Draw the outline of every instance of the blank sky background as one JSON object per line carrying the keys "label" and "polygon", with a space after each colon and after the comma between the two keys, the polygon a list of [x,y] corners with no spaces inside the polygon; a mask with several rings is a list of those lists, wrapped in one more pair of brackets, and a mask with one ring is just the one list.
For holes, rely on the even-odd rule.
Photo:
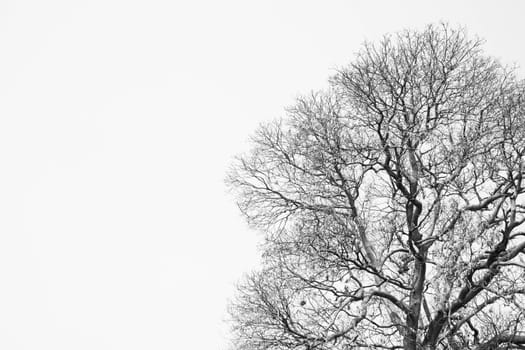
{"label": "blank sky background", "polygon": [[248,229],[222,182],[233,155],[248,150],[247,139],[259,123],[283,116],[283,110],[297,95],[325,87],[326,81],[336,68],[350,61],[364,39],[377,40],[382,34],[441,20],[466,26],[470,33],[486,38],[486,51],[509,63],[524,64],[525,2],[518,1],[120,1],[40,1],[0,1],[0,349],[91,349],[221,349],[227,349],[227,328],[223,323],[228,298],[233,296],[235,281],[258,264],[257,235]]}

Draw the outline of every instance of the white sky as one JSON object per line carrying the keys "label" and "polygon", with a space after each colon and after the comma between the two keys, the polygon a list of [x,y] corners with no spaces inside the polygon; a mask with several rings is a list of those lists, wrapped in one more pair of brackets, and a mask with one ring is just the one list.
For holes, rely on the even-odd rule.
{"label": "white sky", "polygon": [[280,116],[296,95],[324,87],[333,70],[349,61],[364,39],[377,39],[381,34],[445,19],[487,39],[487,50],[509,63],[524,63],[525,2],[517,1],[145,1],[94,0],[86,1],[0,1],[0,349],[76,349],[227,349],[227,334],[224,322],[227,299],[233,295],[235,281],[257,264],[256,235],[247,228],[222,182],[232,156],[247,149],[246,140],[260,122]]}

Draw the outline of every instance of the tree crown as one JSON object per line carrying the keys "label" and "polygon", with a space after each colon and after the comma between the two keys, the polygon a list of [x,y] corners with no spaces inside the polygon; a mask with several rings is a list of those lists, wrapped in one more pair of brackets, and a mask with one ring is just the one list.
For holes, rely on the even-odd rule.
{"label": "tree crown", "polygon": [[328,89],[299,99],[282,120],[261,126],[253,138],[253,150],[237,159],[226,179],[248,221],[266,234],[263,271],[250,275],[240,287],[237,300],[230,306],[238,349],[492,349],[525,344],[524,320],[525,265],[521,261],[525,247],[522,224],[525,220],[522,177],[525,150],[524,85],[515,72],[482,52],[482,40],[469,38],[464,30],[444,25],[431,25],[420,31],[407,30],[387,37],[377,44],[365,44],[352,63],[332,76]]}

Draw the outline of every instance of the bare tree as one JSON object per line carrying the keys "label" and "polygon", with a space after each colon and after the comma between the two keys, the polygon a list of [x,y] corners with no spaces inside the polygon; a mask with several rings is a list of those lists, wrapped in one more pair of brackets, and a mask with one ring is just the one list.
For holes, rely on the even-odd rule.
{"label": "bare tree", "polygon": [[252,226],[265,232],[264,267],[240,284],[238,297],[230,306],[237,349],[249,350],[270,349],[525,349],[525,230],[524,172],[525,132],[525,85],[515,76],[515,72],[482,52],[482,40],[468,38],[464,30],[444,25],[431,25],[422,31],[406,31],[384,38],[379,44],[365,44],[353,62],[330,79],[329,89],[298,100],[282,120],[261,127],[253,138],[254,149],[235,161],[227,181],[237,197],[239,206]]}

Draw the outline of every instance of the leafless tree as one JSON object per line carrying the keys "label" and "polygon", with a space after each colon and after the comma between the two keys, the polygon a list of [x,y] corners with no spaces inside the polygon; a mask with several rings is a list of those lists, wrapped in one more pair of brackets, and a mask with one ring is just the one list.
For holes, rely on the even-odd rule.
{"label": "leafless tree", "polygon": [[482,40],[469,38],[464,30],[442,24],[388,36],[376,44],[365,44],[352,63],[333,76],[328,89],[298,100],[282,120],[262,126],[253,138],[253,150],[237,159],[226,178],[251,226],[265,233],[263,267],[240,284],[231,312],[236,348],[244,350],[281,349],[525,349],[525,208],[523,179],[525,154],[525,85],[516,76],[515,71],[482,52]]}

